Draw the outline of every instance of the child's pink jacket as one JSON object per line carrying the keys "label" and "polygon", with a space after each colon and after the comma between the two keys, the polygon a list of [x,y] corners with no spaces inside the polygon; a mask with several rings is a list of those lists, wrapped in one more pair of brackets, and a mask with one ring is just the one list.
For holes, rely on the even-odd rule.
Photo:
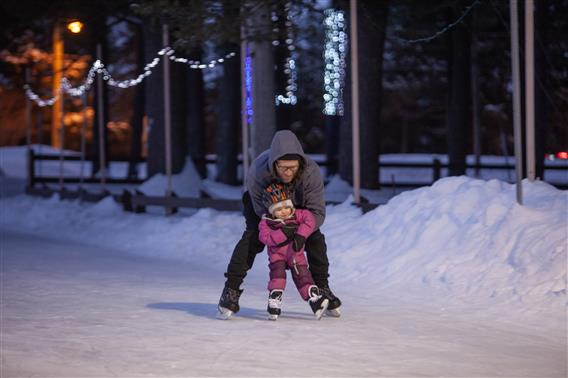
{"label": "child's pink jacket", "polygon": [[300,209],[296,209],[293,217],[284,221],[267,219],[263,218],[259,225],[259,240],[267,246],[269,255],[277,254],[284,257],[286,261],[290,254],[303,254],[303,249],[297,252],[293,250],[291,242],[281,246],[286,240],[286,236],[281,229],[284,224],[289,225],[297,224],[298,226],[296,233],[307,239],[312,234],[316,227],[316,222],[312,213],[308,210]]}

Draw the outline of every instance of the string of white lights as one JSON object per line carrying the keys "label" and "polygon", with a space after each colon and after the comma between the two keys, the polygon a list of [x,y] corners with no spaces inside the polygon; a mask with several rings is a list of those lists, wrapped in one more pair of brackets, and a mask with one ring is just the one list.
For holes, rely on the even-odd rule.
{"label": "string of white lights", "polygon": [[224,62],[228,59],[237,55],[233,51],[221,58],[215,59],[206,64],[199,61],[175,57],[175,50],[170,47],[165,47],[157,53],[158,57],[153,58],[151,62],[145,65],[143,72],[134,79],[118,80],[114,79],[103,63],[99,60],[95,61],[89,70],[86,79],[80,86],[73,87],[67,77],[62,78],[58,89],[55,96],[44,100],[32,90],[29,84],[24,85],[26,96],[40,107],[53,106],[58,100],[62,93],[66,93],[73,97],[77,97],[81,96],[90,89],[97,74],[103,75],[103,79],[111,86],[121,88],[127,88],[138,85],[146,78],[152,74],[152,69],[156,67],[160,62],[160,56],[167,55],[170,60],[180,63],[188,64],[191,69],[207,69],[215,67],[216,65]]}
{"label": "string of white lights", "polygon": [[32,91],[30,86],[27,84],[25,84],[24,87],[26,95],[29,99],[35,102],[39,107],[52,106],[53,106],[55,102],[59,99],[61,91],[61,86],[60,89],[55,96],[45,100],[41,99],[36,93]]}
{"label": "string of white lights", "polygon": [[289,1],[285,6],[286,19],[285,23],[286,29],[286,38],[285,42],[288,53],[289,54],[284,65],[284,72],[287,77],[285,91],[286,91],[285,95],[279,95],[275,96],[276,105],[285,104],[295,105],[297,102],[297,98],[296,94],[298,86],[297,85],[297,68],[296,64],[297,56],[296,48],[294,42],[294,37],[290,12],[291,4]]}
{"label": "string of white lights", "polygon": [[422,38],[410,40],[395,36],[393,37],[398,40],[405,43],[411,44],[423,42],[428,42],[436,38],[445,33],[463,20],[467,15],[481,0],[475,0],[471,5],[467,7],[462,15],[454,22],[446,26],[442,29],[430,36]]}
{"label": "string of white lights", "polygon": [[209,61],[208,63],[204,63],[198,60],[192,60],[184,58],[179,58],[175,56],[173,50],[171,49],[166,53],[169,55],[169,59],[176,62],[186,64],[192,69],[199,69],[214,68],[218,64],[224,63],[226,60],[236,56],[235,52],[228,53],[223,57]]}
{"label": "string of white lights", "polygon": [[340,10],[329,9],[324,12],[325,17],[324,22],[325,34],[324,57],[324,104],[323,113],[327,115],[335,115],[342,116],[344,112],[343,97],[343,90],[345,78],[347,43],[347,36],[345,18],[344,12]]}

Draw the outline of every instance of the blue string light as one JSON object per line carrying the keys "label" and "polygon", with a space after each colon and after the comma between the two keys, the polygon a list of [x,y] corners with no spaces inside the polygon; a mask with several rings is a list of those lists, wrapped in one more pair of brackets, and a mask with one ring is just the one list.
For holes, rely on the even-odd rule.
{"label": "blue string light", "polygon": [[252,85],[252,59],[249,53],[248,46],[246,50],[245,65],[245,80],[246,98],[245,102],[246,110],[247,122],[249,125],[252,124],[253,108]]}

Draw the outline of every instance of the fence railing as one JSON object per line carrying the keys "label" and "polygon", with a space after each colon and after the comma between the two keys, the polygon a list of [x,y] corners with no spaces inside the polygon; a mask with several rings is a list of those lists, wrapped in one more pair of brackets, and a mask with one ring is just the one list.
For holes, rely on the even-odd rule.
{"label": "fence railing", "polygon": [[[83,188],[76,190],[67,190],[63,185],[58,189],[49,188],[45,184],[51,183],[70,184],[86,183],[85,184],[99,183],[102,179],[91,176],[81,177],[72,177],[40,176],[36,174],[35,161],[55,161],[63,159],[65,161],[81,161],[80,156],[65,156],[38,154],[30,149],[28,163],[28,180],[27,193],[42,196],[49,196],[55,193],[59,193],[61,199],[80,199],[86,201],[97,201],[109,195],[122,205],[124,210],[139,213],[145,212],[148,206],[164,207],[166,214],[172,214],[177,212],[179,208],[210,208],[223,211],[239,211],[242,205],[240,200],[222,199],[209,198],[204,192],[200,198],[179,197],[174,193],[170,196],[150,196],[138,191],[123,190],[121,194],[112,194],[106,190],[93,193],[89,192]],[[444,163],[436,158],[431,162],[383,162],[379,163],[379,168],[400,168],[404,169],[423,168],[432,170],[431,181],[396,182],[393,178],[390,182],[380,181],[380,186],[384,188],[415,188],[430,185],[442,177],[443,170],[450,168],[450,164]],[[482,170],[490,169],[515,170],[514,164],[473,164],[467,163],[465,169]],[[105,178],[106,184],[142,184],[144,179],[137,178],[110,178]],[[369,203],[363,203],[359,206],[365,211],[370,210],[381,204]],[[568,167],[562,166],[547,166],[544,170],[564,170],[568,173]],[[568,184],[562,183],[550,183],[560,189],[568,189]],[[207,163],[216,163],[216,158],[208,156],[201,161]],[[319,161],[320,166],[330,166],[330,161]],[[124,162],[130,162],[130,159],[116,159],[113,161]],[[138,159],[136,163],[144,163],[145,159]],[[39,189],[36,184],[44,184]]]}
{"label": "fence railing", "polygon": [[[82,160],[80,156],[70,155],[57,155],[39,154],[30,149],[28,153],[27,166],[28,173],[27,178],[27,186],[30,188],[34,188],[36,184],[59,183],[84,183],[89,184],[101,182],[102,178],[93,177],[93,172],[82,177],[70,176],[66,175],[60,176],[52,176],[38,175],[36,169],[36,162],[47,161],[72,161],[77,162]],[[136,178],[117,178],[105,177],[105,183],[112,184],[140,184],[144,182],[144,179]],[[118,158],[113,160],[115,162],[131,162],[131,159],[123,158]],[[84,162],[93,162],[93,158],[88,157],[84,159]],[[137,159],[134,163],[141,163],[145,162],[145,159]]]}

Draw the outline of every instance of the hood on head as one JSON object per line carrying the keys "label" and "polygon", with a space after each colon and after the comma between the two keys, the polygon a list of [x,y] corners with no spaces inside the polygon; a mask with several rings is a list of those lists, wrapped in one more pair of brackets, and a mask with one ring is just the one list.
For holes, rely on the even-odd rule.
{"label": "hood on head", "polygon": [[300,155],[305,162],[305,155],[301,145],[297,137],[292,131],[288,130],[281,130],[276,132],[272,140],[269,152],[269,168],[272,174],[276,174],[273,170],[274,164],[280,158],[285,155],[290,154],[295,154]]}

